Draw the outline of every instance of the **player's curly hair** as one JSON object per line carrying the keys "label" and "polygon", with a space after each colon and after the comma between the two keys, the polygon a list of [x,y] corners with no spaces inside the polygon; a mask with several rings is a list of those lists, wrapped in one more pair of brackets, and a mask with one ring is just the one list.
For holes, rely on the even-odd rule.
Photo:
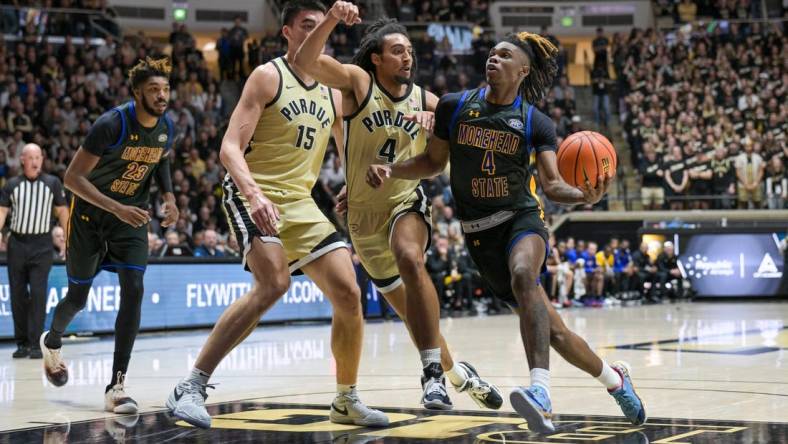
{"label": "player's curly hair", "polygon": [[[380,18],[365,29],[365,34],[360,43],[358,50],[352,59],[352,63],[364,69],[365,71],[374,73],[375,66],[371,58],[371,54],[381,54],[383,47],[383,41],[385,37],[390,34],[402,34],[408,37],[407,28],[392,18]],[[416,57],[412,58],[411,73],[417,73]]]}
{"label": "player's curly hair", "polygon": [[521,49],[528,57],[530,65],[530,72],[519,86],[519,92],[523,99],[530,103],[535,103],[542,99],[545,93],[545,89],[551,86],[554,78],[558,71],[557,58],[559,52],[558,48],[546,38],[537,34],[525,32],[507,34],[503,41],[511,43]]}
{"label": "player's curly hair", "polygon": [[172,67],[169,57],[165,57],[158,59],[153,59],[147,56],[145,60],[141,60],[128,71],[128,78],[132,89],[137,89],[146,81],[152,77],[164,77],[169,79]]}

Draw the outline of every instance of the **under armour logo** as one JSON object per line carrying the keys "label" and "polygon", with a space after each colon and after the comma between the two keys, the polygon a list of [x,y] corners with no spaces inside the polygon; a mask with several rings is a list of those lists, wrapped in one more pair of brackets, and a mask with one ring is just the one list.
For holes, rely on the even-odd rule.
{"label": "under armour logo", "polygon": [[473,245],[477,247],[480,246],[480,240],[474,240],[473,243]]}
{"label": "under armour logo", "polygon": [[131,134],[129,137],[131,141],[138,141],[139,139],[139,135],[137,134]]}
{"label": "under armour logo", "polygon": [[84,215],[80,215],[80,219],[81,219],[88,222],[90,221],[89,217]]}
{"label": "under armour logo", "polygon": [[479,111],[475,111],[473,110],[469,112],[469,116],[472,117],[479,117],[480,114]]}

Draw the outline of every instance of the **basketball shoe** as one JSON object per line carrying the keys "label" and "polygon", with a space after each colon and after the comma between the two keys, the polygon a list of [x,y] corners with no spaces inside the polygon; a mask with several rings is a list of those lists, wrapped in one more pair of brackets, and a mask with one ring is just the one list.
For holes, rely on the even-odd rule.
{"label": "basketball shoe", "polygon": [[423,373],[421,380],[423,391],[421,402],[426,409],[437,410],[449,410],[454,407],[448,395],[445,384],[445,377],[440,363],[432,363],[423,368]]}
{"label": "basketball shoe", "polygon": [[389,419],[382,411],[369,408],[359,398],[357,393],[354,388],[351,392],[338,394],[337,395],[331,405],[329,418],[331,422],[342,424],[352,424],[360,426],[377,427],[385,427],[389,425]]}
{"label": "basketball shoe", "polygon": [[119,371],[117,374],[117,381],[105,394],[105,411],[124,414],[130,414],[137,413],[138,409],[137,403],[125,393],[125,375]]}
{"label": "basketball shoe", "polygon": [[541,387],[533,384],[530,388],[521,387],[515,388],[510,395],[510,401],[515,411],[523,417],[528,422],[528,429],[540,434],[554,432],[555,428],[552,422],[552,411],[551,402],[548,393]]}
{"label": "basketball shoe", "polygon": [[68,381],[68,369],[61,355],[61,348],[55,349],[48,348],[45,343],[48,331],[44,331],[40,337],[39,342],[43,357],[43,365],[46,378],[52,384],[59,387],[65,385]]}
{"label": "basketball shoe", "polygon": [[208,396],[206,390],[208,388],[214,388],[214,386],[209,384],[203,385],[197,382],[192,381],[182,380],[176,386],[170,394],[166,402],[166,406],[173,415],[196,427],[207,429],[211,427],[211,418],[205,406],[205,401]]}
{"label": "basketball shoe", "polygon": [[640,425],[646,422],[647,416],[642,401],[636,393],[630,377],[630,367],[626,362],[620,361],[612,363],[611,367],[622,377],[622,385],[618,388],[613,390],[609,390],[610,395],[615,399],[625,416],[635,425]]}
{"label": "basketball shoe", "polygon": [[498,388],[482,379],[473,366],[466,362],[459,362],[458,365],[463,369],[468,377],[462,385],[456,385],[452,384],[457,392],[463,392],[467,391],[469,395],[479,407],[497,410],[502,406],[503,400],[500,392]]}

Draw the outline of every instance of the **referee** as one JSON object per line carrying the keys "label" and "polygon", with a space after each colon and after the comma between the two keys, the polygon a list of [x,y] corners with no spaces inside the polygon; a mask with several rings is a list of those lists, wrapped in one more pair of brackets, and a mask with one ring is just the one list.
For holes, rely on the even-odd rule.
{"label": "referee", "polygon": [[40,172],[43,160],[41,148],[35,144],[26,144],[19,159],[24,173],[7,181],[0,194],[0,231],[4,227],[9,210],[11,210],[10,234],[8,240],[8,272],[15,337],[18,347],[12,358],[43,358],[38,341],[43,329],[45,318],[45,306],[48,276],[53,262],[53,244],[51,236],[53,205],[61,226],[66,228],[68,219],[64,190],[57,177]]}

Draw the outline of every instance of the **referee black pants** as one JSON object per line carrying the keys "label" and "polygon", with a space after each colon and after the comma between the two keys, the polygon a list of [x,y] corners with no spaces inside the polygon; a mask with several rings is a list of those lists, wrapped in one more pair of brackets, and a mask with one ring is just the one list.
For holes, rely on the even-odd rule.
{"label": "referee black pants", "polygon": [[45,316],[46,295],[48,284],[48,277],[53,261],[53,244],[50,234],[34,235],[18,235],[12,233],[9,238],[8,247],[8,272],[12,311],[14,324],[14,333],[17,344],[34,348],[38,347],[38,339],[43,331]]}

